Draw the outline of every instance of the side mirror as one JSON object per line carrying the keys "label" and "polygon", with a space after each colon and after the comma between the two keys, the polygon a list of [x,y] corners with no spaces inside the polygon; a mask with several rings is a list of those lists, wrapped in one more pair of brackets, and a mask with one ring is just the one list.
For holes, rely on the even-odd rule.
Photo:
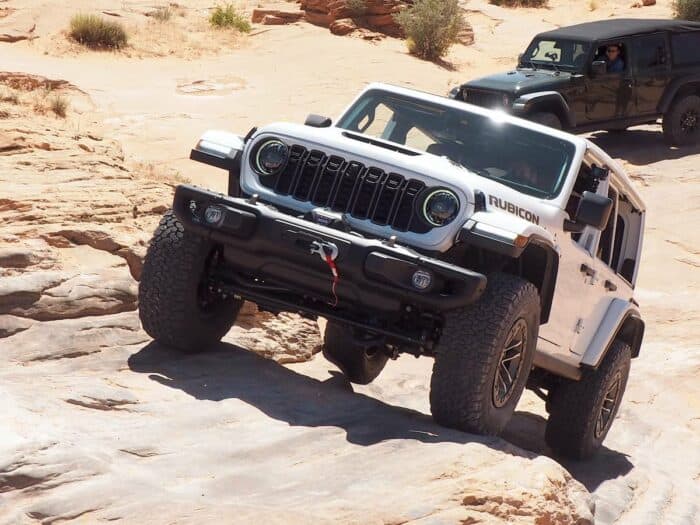
{"label": "side mirror", "polygon": [[517,62],[518,66],[521,66],[524,53],[519,53],[518,56]]}
{"label": "side mirror", "polygon": [[332,120],[328,117],[323,116],[314,114],[307,115],[307,117],[304,124],[308,126],[320,128],[330,127],[332,124]]}
{"label": "side mirror", "polygon": [[591,74],[595,76],[596,75],[602,75],[607,73],[607,63],[603,60],[597,60],[591,63]]}
{"label": "side mirror", "polygon": [[575,218],[575,223],[581,225],[586,225],[591,226],[599,230],[604,230],[606,227],[613,208],[613,203],[612,199],[585,190],[579,203]]}

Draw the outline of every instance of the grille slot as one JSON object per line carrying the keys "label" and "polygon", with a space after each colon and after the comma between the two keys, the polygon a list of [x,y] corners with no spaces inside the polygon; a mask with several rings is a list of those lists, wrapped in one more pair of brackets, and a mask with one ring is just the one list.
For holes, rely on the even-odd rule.
{"label": "grille slot", "polygon": [[290,147],[290,158],[282,172],[273,176],[259,176],[260,183],[281,195],[290,195],[298,200],[312,203],[342,213],[346,213],[357,219],[368,219],[377,225],[390,226],[399,231],[412,231],[418,233],[425,233],[431,230],[430,226],[417,215],[417,199],[426,186],[423,182],[415,179],[408,179],[397,173],[388,173],[378,167],[366,166],[362,163],[335,155],[329,156],[318,150],[308,150],[299,144]]}
{"label": "grille slot", "polygon": [[502,93],[469,89],[464,90],[464,98],[466,102],[479,106],[490,108],[503,106],[503,97]]}

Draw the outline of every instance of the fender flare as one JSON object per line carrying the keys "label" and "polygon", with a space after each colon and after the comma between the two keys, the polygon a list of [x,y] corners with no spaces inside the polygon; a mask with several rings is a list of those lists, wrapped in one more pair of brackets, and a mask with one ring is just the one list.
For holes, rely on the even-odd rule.
{"label": "fender flare", "polygon": [[693,74],[678,78],[672,81],[665,91],[659,102],[657,109],[660,114],[663,114],[667,112],[676,96],[681,89],[688,84],[697,83],[700,91],[700,74]]}
{"label": "fender flare", "polygon": [[595,369],[599,366],[613,342],[618,338],[630,345],[633,359],[639,355],[645,328],[644,322],[639,311],[633,303],[620,299],[614,299],[609,306],[593,338],[589,344],[582,358],[581,365]]}
{"label": "fender flare", "polygon": [[558,91],[544,91],[525,94],[521,96],[514,101],[512,106],[513,112],[516,116],[524,117],[528,114],[544,106],[557,108],[556,114],[562,120],[562,124],[565,128],[574,127],[576,124],[575,117],[564,97]]}

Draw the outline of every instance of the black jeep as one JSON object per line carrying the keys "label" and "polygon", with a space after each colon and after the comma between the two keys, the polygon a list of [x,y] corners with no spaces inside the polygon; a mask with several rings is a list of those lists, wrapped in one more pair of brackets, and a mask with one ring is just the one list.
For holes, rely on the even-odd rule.
{"label": "black jeep", "polygon": [[662,118],[664,137],[672,145],[687,145],[700,143],[700,22],[642,19],[613,19],[570,26],[538,34],[519,58],[516,70],[476,79],[453,89],[449,97],[480,106],[499,107],[518,116],[553,127],[573,132],[604,130],[618,131],[634,125],[653,123]]}

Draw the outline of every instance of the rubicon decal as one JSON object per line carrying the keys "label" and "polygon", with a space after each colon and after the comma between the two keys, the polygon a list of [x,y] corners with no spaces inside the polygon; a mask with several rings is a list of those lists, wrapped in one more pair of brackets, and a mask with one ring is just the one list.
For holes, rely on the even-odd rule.
{"label": "rubicon decal", "polygon": [[539,225],[540,221],[540,217],[532,212],[507,201],[492,195],[489,195],[489,205],[493,205],[507,212],[515,215],[535,224]]}

